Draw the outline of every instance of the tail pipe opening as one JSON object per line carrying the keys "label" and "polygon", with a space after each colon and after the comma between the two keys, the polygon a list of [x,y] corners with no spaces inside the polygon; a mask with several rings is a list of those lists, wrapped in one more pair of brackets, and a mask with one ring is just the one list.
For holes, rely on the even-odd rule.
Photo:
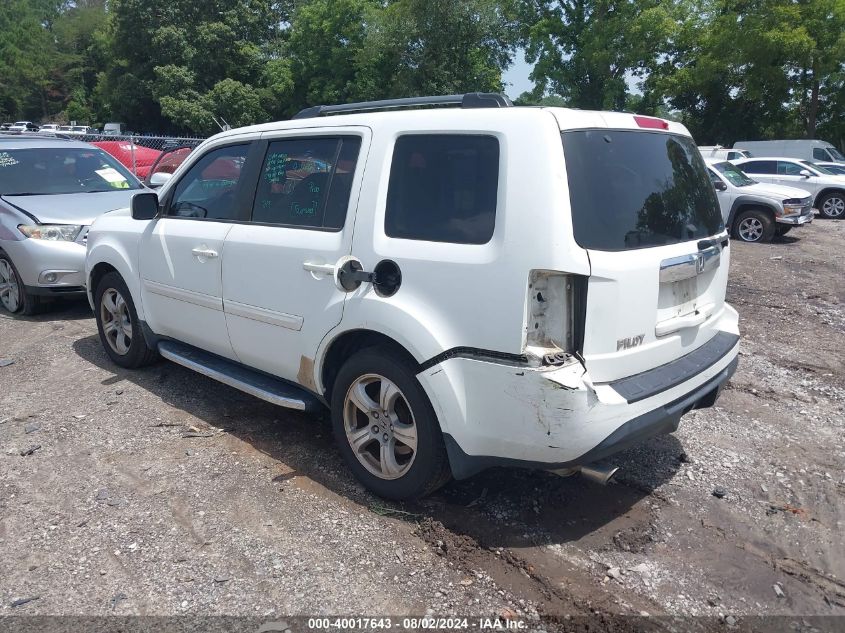
{"label": "tail pipe opening", "polygon": [[552,471],[559,475],[567,477],[575,474],[579,474],[585,478],[601,485],[606,485],[612,481],[620,467],[594,463]]}

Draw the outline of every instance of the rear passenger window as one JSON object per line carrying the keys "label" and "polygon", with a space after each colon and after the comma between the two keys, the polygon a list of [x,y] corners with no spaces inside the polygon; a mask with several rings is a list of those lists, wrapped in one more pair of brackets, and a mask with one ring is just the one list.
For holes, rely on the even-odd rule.
{"label": "rear passenger window", "polygon": [[320,137],[316,138],[302,138],[274,141],[269,144],[254,200],[252,216],[252,222],[311,228],[341,229],[345,220],[352,183],[361,143],[359,137]]}
{"label": "rear passenger window", "polygon": [[825,161],[830,160],[830,158],[825,150],[821,148],[813,148],[813,159],[818,160]]}
{"label": "rear passenger window", "polygon": [[385,235],[397,238],[465,244],[485,244],[492,238],[495,222],[499,169],[499,142],[492,136],[445,135],[405,135],[396,140],[389,182],[385,222]]}
{"label": "rear passenger window", "polygon": [[744,163],[739,166],[742,171],[753,174],[773,174],[777,173],[777,165],[776,161],[750,161],[752,162]]}

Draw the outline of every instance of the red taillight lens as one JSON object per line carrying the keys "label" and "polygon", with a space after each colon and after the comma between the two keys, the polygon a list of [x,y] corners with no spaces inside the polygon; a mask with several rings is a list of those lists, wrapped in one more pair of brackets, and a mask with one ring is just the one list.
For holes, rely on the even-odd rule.
{"label": "red taillight lens", "polygon": [[669,125],[667,121],[657,118],[652,117],[640,116],[635,115],[634,118],[638,126],[642,128],[661,129],[665,130],[668,129]]}

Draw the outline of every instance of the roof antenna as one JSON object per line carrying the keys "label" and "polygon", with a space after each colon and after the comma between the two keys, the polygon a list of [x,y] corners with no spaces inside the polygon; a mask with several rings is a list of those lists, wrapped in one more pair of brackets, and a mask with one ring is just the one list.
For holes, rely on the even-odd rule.
{"label": "roof antenna", "polygon": [[[217,124],[221,131],[225,132],[231,129],[231,127],[225,119],[221,115],[219,121],[212,114],[211,117],[216,124]],[[222,125],[220,122],[222,120]]]}

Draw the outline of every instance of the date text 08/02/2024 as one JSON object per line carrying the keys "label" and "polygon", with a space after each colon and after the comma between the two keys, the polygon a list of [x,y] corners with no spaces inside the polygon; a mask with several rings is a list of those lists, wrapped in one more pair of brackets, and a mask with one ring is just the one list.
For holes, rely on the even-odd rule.
{"label": "date text 08/02/2024", "polygon": [[309,630],[386,630],[390,629],[409,630],[521,630],[527,629],[527,623],[518,619],[506,619],[498,617],[475,617],[471,618],[463,617],[423,617],[419,618],[407,617],[397,620],[387,617],[375,617],[369,618],[359,617],[339,618],[309,618],[307,624]]}

